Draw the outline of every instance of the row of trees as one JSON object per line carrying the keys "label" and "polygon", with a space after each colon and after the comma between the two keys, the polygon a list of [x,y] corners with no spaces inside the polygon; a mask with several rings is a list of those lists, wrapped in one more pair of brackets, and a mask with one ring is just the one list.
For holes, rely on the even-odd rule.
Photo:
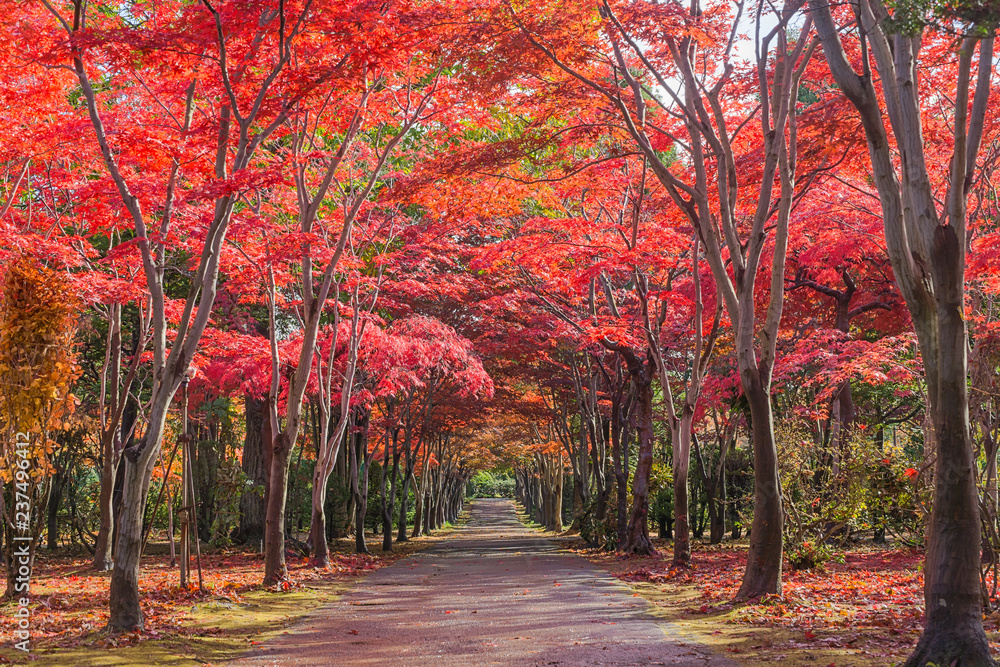
{"label": "row of trees", "polygon": [[[779,593],[786,534],[833,536],[846,522],[802,507],[839,506],[863,465],[886,474],[886,493],[899,500],[907,479],[932,484],[932,498],[911,492],[909,506],[934,507],[927,533],[927,629],[909,664],[992,664],[981,622],[980,513],[995,533],[997,492],[993,341],[996,114],[989,108],[996,15],[982,3],[748,3],[548,0],[539,4],[295,0],[112,4],[44,0],[22,3],[0,21],[6,58],[4,126],[2,223],[9,293],[17,292],[15,265],[58,272],[79,298],[80,407],[72,420],[2,415],[7,429],[37,432],[41,461],[55,461],[56,508],[76,502],[83,470],[96,477],[96,567],[111,567],[111,628],[141,627],[138,575],[145,535],[161,501],[172,508],[175,450],[200,465],[202,510],[223,469],[198,442],[214,442],[216,454],[264,490],[237,495],[244,536],[264,540],[264,584],[285,580],[286,538],[301,494],[308,493],[308,546],[318,567],[328,563],[327,539],[345,528],[329,514],[347,511],[363,550],[369,472],[377,460],[383,547],[406,536],[411,494],[418,528],[453,516],[471,471],[504,459],[517,470],[518,489],[551,528],[562,524],[563,488],[572,488],[572,519],[581,530],[632,554],[651,552],[650,521],[671,525],[675,563],[691,562],[691,479],[715,540],[723,536],[735,476],[752,474],[752,498],[745,501],[751,547],[739,599]],[[59,414],[74,372],[64,359],[59,382],[28,414]],[[246,405],[228,436],[211,407],[185,422],[186,406]],[[919,455],[885,436],[894,425],[921,419]],[[896,509],[866,502],[868,520],[877,532]],[[53,317],[64,340],[75,325]]]}

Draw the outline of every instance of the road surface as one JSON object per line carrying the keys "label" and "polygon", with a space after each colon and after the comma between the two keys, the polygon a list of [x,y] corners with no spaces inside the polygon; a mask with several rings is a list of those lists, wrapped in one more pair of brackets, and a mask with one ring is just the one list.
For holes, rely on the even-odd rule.
{"label": "road surface", "polygon": [[474,500],[469,521],[438,545],[371,573],[335,602],[316,611],[286,633],[259,647],[233,665],[256,667],[277,665],[392,666],[421,666],[552,665],[570,667],[586,665],[662,665],[723,667],[735,664],[720,656],[711,656],[705,649],[679,641],[680,628],[658,621],[648,613],[649,604],[584,558],[561,550],[556,543],[523,526],[516,517],[511,500]]}

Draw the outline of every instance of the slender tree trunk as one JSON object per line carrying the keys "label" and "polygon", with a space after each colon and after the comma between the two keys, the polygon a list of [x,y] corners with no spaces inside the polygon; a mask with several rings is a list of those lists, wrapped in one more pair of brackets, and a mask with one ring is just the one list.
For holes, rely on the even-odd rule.
{"label": "slender tree trunk", "polygon": [[433,510],[433,494],[430,486],[425,492],[424,499],[423,524],[423,534],[430,534],[434,528],[432,524]]}
{"label": "slender tree trunk", "polygon": [[410,537],[417,537],[421,535],[425,532],[426,515],[429,513],[429,506],[427,502],[427,488],[429,480],[430,472],[428,464],[429,460],[429,453],[428,444],[424,443],[425,453],[422,460],[422,472],[419,487],[419,491],[415,495],[415,518],[413,531]]}
{"label": "slender tree trunk", "polygon": [[424,492],[422,488],[423,484],[423,479],[426,473],[421,477],[420,488],[415,488],[415,500],[414,498],[415,508],[414,525],[411,533],[411,537],[417,537],[423,534],[423,516],[424,504],[423,500]]}
{"label": "slender tree trunk", "polygon": [[685,402],[682,415],[680,419],[673,440],[673,479],[675,523],[674,527],[673,564],[681,566],[690,565],[691,553],[689,517],[689,484],[688,480],[691,451],[691,439],[693,416],[693,409]]}
{"label": "slender tree trunk", "polygon": [[[713,477],[711,485],[712,491],[711,505],[714,518],[712,520],[710,531],[710,544],[721,544],[726,531],[726,493],[725,458],[720,461],[718,476]],[[724,452],[720,452],[720,456],[725,456]]]}
{"label": "slender tree trunk", "polygon": [[348,521],[348,511],[347,506],[350,495],[347,491],[346,482],[348,478],[347,461],[347,447],[342,446],[337,456],[335,470],[335,477],[340,485],[340,493],[328,517],[330,538],[337,539],[347,536],[346,525]]}
{"label": "slender tree trunk", "polygon": [[[316,484],[318,480],[314,479],[314,484],[312,492],[312,508],[310,528],[313,552],[312,565],[318,568],[325,568],[329,566],[329,549],[326,532],[326,519],[325,510],[327,491],[326,480],[321,480]],[[326,477],[326,475],[320,475],[317,477]]]}
{"label": "slender tree trunk", "polygon": [[625,422],[628,418],[627,414],[623,415],[621,394],[617,393],[613,401],[611,415],[611,430],[612,462],[616,484],[616,507],[617,549],[624,549],[627,542],[628,514],[628,465],[623,456],[623,447],[629,435]]}
{"label": "slender tree trunk", "polygon": [[398,527],[396,542],[404,542],[409,540],[407,528],[409,493],[411,488],[416,489],[416,484],[413,475],[413,470],[408,459],[405,468],[403,478],[403,484],[400,496],[400,506]]}
{"label": "slender tree trunk", "polygon": [[58,546],[58,532],[59,525],[58,516],[58,512],[61,501],[63,489],[66,483],[65,479],[66,473],[60,470],[53,478],[50,484],[49,491],[49,496],[46,508],[47,510],[47,533],[46,540],[48,550],[55,550]]}
{"label": "slender tree trunk", "polygon": [[359,415],[355,412],[354,423],[359,430],[354,436],[354,441],[352,445],[352,469],[351,482],[356,508],[355,518],[356,528],[355,532],[357,553],[369,553],[365,537],[365,522],[368,504],[369,475],[373,454],[368,453],[367,429],[369,424],[370,412]]}
{"label": "slender tree trunk", "polygon": [[392,458],[391,476],[389,486],[388,498],[383,501],[384,505],[383,514],[383,543],[382,548],[384,552],[388,551],[392,551],[393,518],[395,513],[395,504],[399,471],[400,453],[396,450],[394,442],[394,450]]}
{"label": "slender tree trunk", "polygon": [[112,546],[112,536],[114,532],[115,517],[113,503],[114,484],[117,473],[117,454],[114,450],[114,437],[116,430],[112,430],[109,434],[105,434],[102,444],[102,469],[100,493],[98,502],[100,519],[93,563],[93,568],[97,571],[110,571],[113,567]]}
{"label": "slender tree trunk", "polygon": [[563,528],[562,520],[563,508],[563,484],[564,480],[563,459],[561,450],[553,461],[554,469],[553,474],[554,480],[552,492],[552,512],[550,522],[549,529],[557,532],[561,532]]}

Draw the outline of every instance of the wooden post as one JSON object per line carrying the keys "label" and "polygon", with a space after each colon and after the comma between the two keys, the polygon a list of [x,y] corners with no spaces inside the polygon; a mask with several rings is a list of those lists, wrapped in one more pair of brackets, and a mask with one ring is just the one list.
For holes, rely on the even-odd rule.
{"label": "wooden post", "polygon": [[[177,559],[175,544],[174,529],[174,523],[173,518],[174,514],[171,494],[168,487],[166,497],[167,501],[168,519],[168,532],[170,551],[170,568],[176,567]],[[169,477],[169,467],[164,477],[164,485],[166,485]]]}
{"label": "wooden post", "polygon": [[182,383],[182,433],[180,437],[182,452],[182,500],[178,518],[181,526],[181,539],[180,586],[185,589],[188,584],[189,562],[190,554],[189,535],[190,505],[189,486],[190,482],[188,471],[189,458],[188,443],[188,379],[185,377]]}
{"label": "wooden post", "polygon": [[[189,508],[190,516],[190,525],[192,526],[195,539],[196,555],[196,562],[198,574],[198,584],[200,592],[204,592],[203,582],[202,567],[200,555],[200,540],[195,509],[197,504],[197,497],[194,482],[193,468],[189,468],[190,473],[189,478],[191,486],[191,503]],[[189,460],[187,466],[191,465]]]}

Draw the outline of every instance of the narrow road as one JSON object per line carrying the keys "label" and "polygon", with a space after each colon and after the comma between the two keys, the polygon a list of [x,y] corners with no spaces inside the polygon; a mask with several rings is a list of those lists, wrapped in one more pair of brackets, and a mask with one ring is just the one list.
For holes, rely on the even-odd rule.
{"label": "narrow road", "polygon": [[516,518],[511,500],[480,500],[473,502],[471,520],[442,543],[370,574],[336,602],[315,612],[289,632],[253,651],[233,665],[260,667],[266,665],[386,665],[397,666],[562,665],[662,665],[723,667],[734,663],[676,639],[679,628],[659,622],[648,613],[649,604],[582,557],[559,550],[557,545],[524,527]]}

